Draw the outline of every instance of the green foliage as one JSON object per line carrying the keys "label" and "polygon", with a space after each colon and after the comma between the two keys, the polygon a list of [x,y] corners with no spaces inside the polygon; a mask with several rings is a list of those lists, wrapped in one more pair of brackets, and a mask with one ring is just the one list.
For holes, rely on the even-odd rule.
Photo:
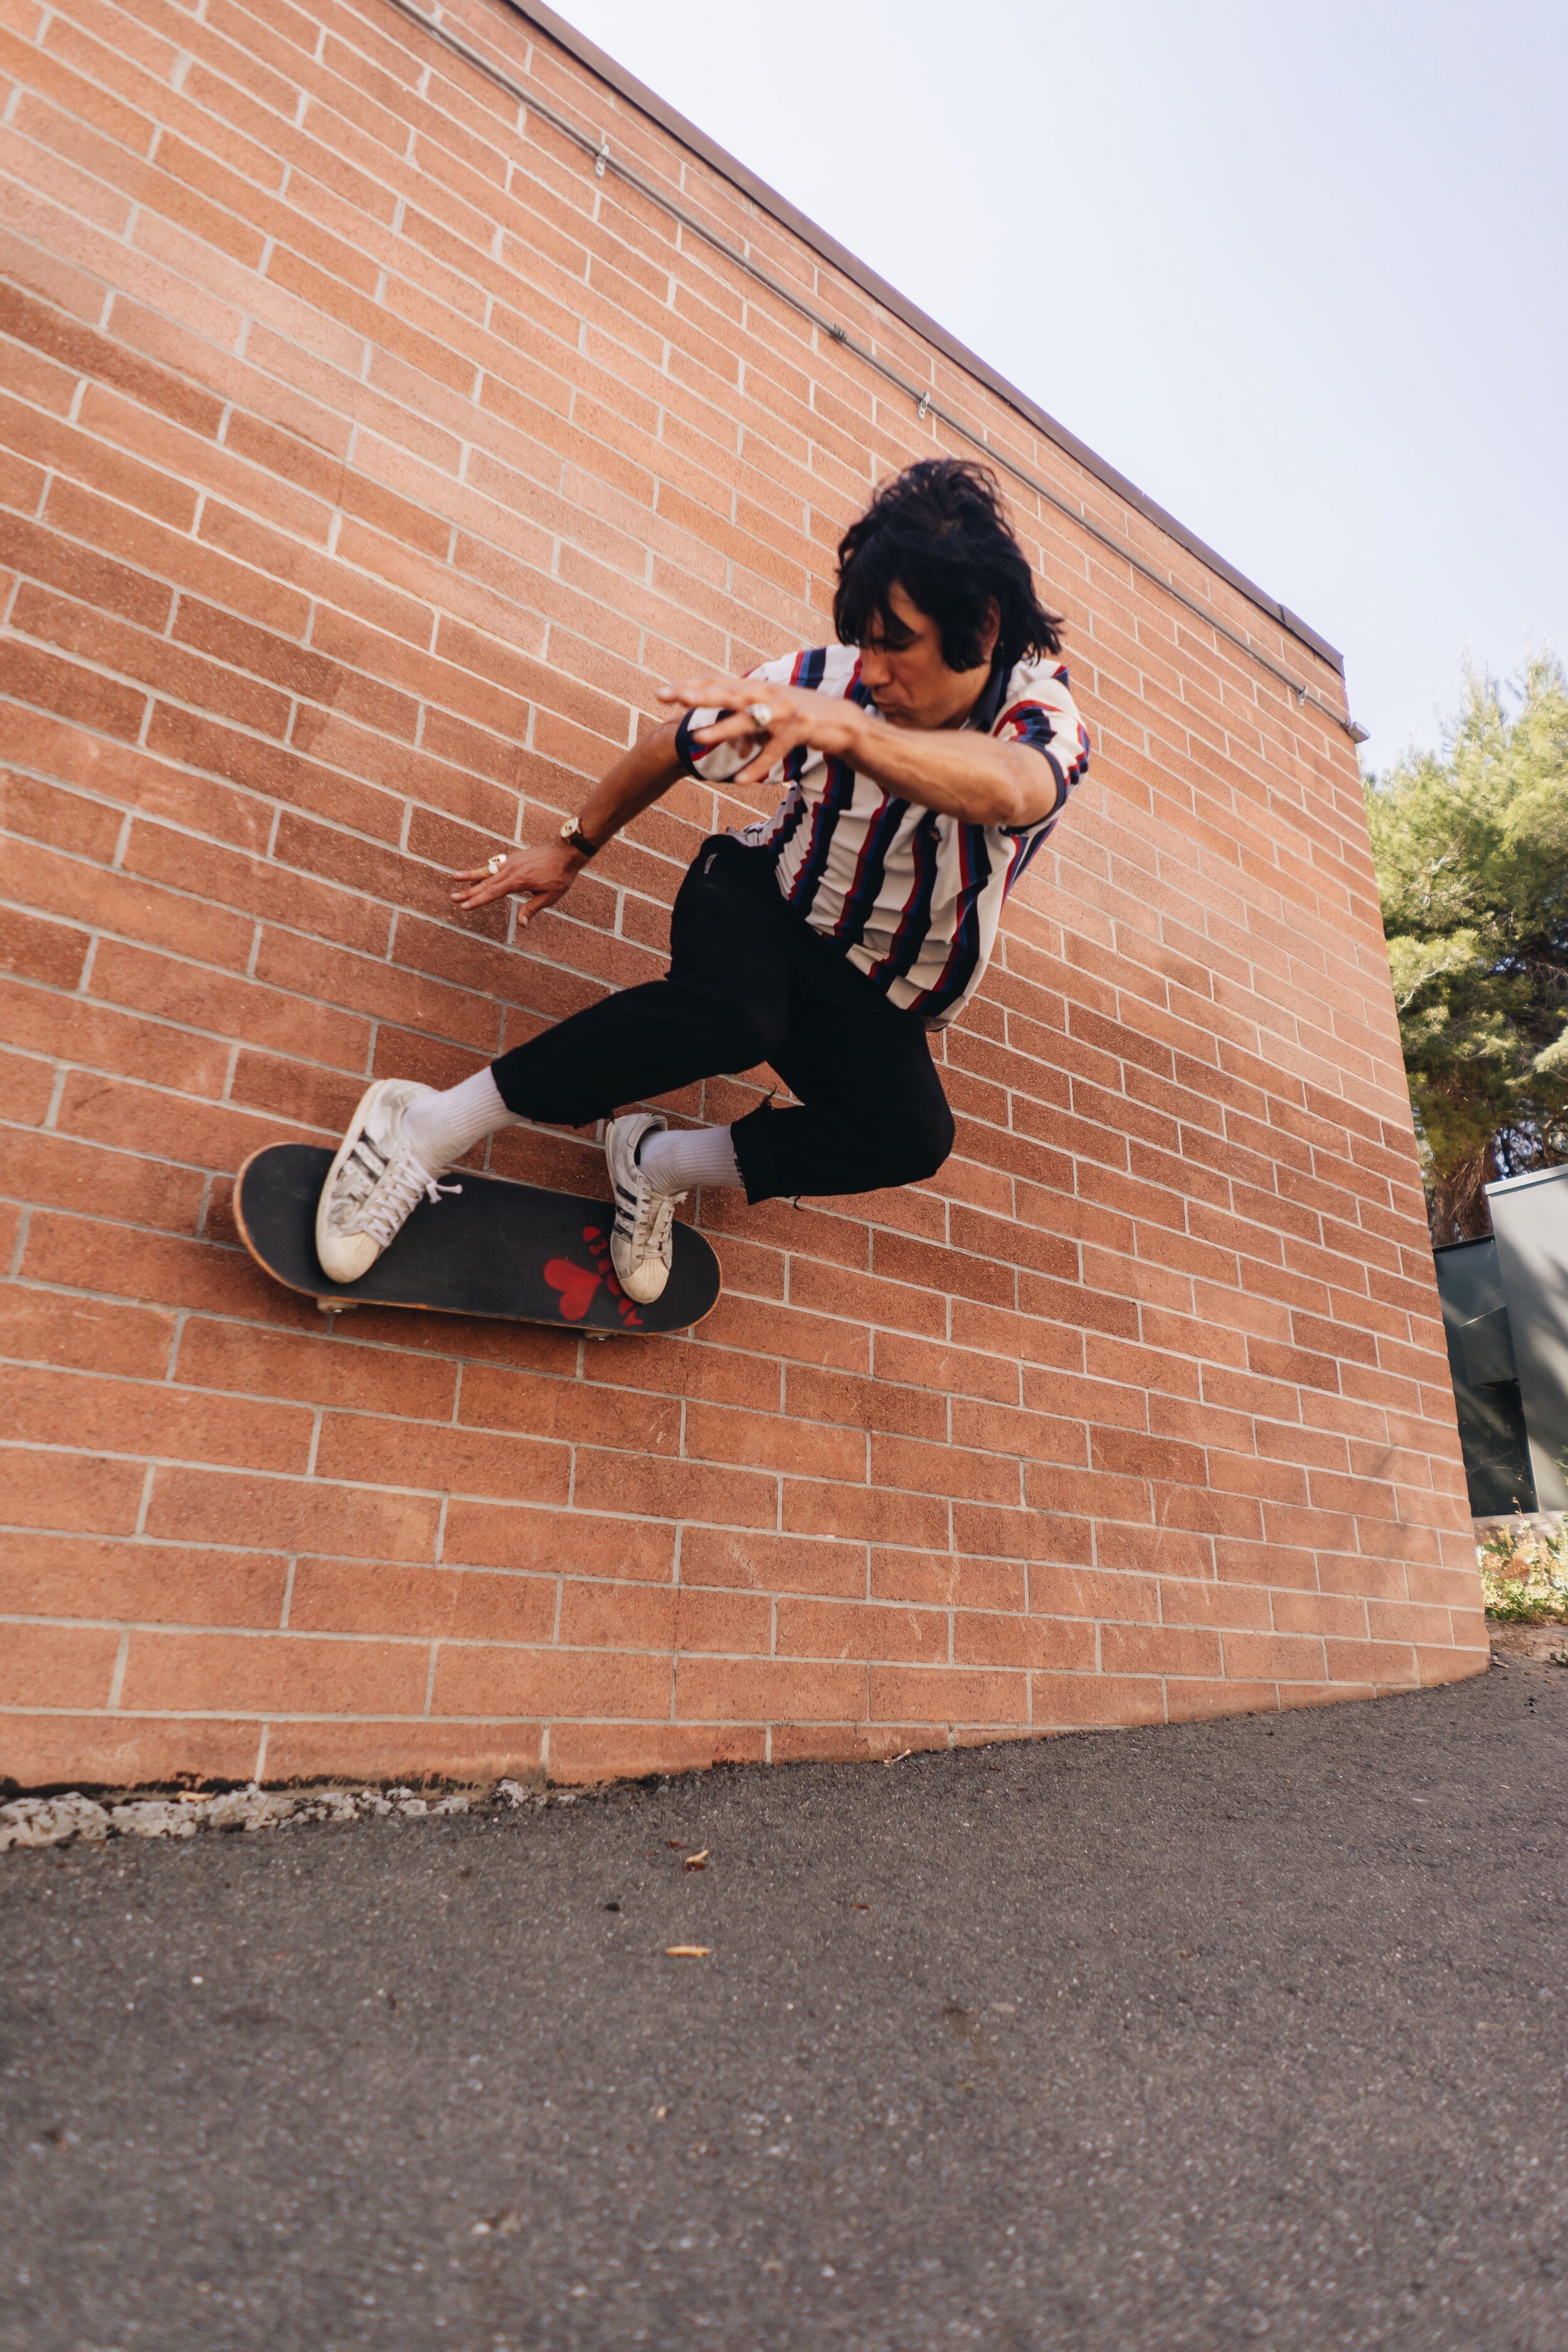
{"label": "green foliage", "polygon": [[1555,658],[1542,655],[1528,664],[1510,715],[1496,680],[1472,671],[1443,752],[1410,753],[1384,775],[1367,779],[1367,805],[1409,1084],[1436,1241],[1465,1238],[1489,1230],[1482,1186],[1496,1177],[1568,1160],[1568,679]]}
{"label": "green foliage", "polygon": [[1551,1535],[1532,1530],[1520,1535],[1500,1528],[1479,1549],[1478,1555],[1487,1614],[1498,1622],[1568,1623],[1568,1522],[1565,1518]]}

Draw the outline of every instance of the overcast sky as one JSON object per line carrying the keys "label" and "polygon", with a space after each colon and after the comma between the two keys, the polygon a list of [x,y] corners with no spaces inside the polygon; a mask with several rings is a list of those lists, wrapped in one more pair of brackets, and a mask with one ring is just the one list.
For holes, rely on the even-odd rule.
{"label": "overcast sky", "polygon": [[1321,0],[1310,9],[1259,0],[565,0],[570,20],[992,363],[1227,558],[1345,651],[1352,711],[1373,731],[1365,757],[1384,767],[1409,740],[1433,741],[1457,696],[1464,654],[1507,676],[1533,643],[1568,651],[1568,4],[1556,0]]}

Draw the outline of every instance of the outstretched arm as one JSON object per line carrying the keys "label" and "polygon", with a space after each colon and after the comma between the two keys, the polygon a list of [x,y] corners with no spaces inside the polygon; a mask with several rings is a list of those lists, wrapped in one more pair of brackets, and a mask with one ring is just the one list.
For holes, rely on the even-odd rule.
{"label": "outstretched arm", "polygon": [[755,746],[752,755],[731,781],[737,786],[761,781],[799,744],[841,759],[891,794],[976,824],[1026,828],[1052,814],[1059,796],[1056,772],[1036,749],[971,730],[921,730],[884,720],[849,701],[763,680],[701,676],[662,689],[660,699],[689,709],[719,709],[724,716],[693,731],[692,741],[706,751],[724,741]]}
{"label": "outstretched arm", "polygon": [[[590,794],[576,817],[577,829],[595,846],[601,846],[636,815],[657,801],[684,773],[675,750],[677,722],[671,719],[618,758]],[[562,898],[587,860],[566,841],[557,838],[538,846],[512,851],[494,874],[486,866],[455,875],[452,898],[465,911],[476,909],[512,893],[525,900],[518,919],[521,926]]]}

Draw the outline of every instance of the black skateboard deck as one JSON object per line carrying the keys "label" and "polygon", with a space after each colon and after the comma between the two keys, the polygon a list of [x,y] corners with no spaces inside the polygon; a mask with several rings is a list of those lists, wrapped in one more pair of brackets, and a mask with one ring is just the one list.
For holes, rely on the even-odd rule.
{"label": "black skateboard deck", "polygon": [[611,1205],[458,1170],[451,1180],[463,1188],[436,1203],[421,1202],[393,1244],[358,1282],[342,1286],[327,1278],[315,1255],[314,1223],[319,1194],[334,1155],[328,1148],[277,1143],[251,1154],[235,1181],[235,1212],[241,1236],[257,1263],[274,1279],[331,1310],[367,1304],[532,1322],[594,1332],[665,1333],[690,1327],[710,1313],[722,1290],[719,1260],[704,1237],[677,1222],[671,1275],[662,1297],[651,1305],[633,1304],[616,1279],[609,1251]]}

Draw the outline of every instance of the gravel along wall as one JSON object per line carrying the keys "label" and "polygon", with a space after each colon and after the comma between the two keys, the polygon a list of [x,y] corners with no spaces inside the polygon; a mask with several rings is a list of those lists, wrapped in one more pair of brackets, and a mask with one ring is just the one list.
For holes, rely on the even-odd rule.
{"label": "gravel along wall", "polygon": [[[0,1769],[16,1785],[521,1774],[571,1780],[733,1758],[831,1756],[1315,1702],[1468,1675],[1486,1659],[1461,1465],[1343,686],[1332,651],[564,28],[495,0],[444,6],[445,40],[388,0],[5,0],[3,42],[5,813],[5,1481]],[[363,1310],[336,1328],[254,1270],[231,1226],[232,1174],[259,1141],[333,1137],[371,1073],[447,1081],[602,991],[658,974],[676,880],[701,835],[738,812],[709,789],[674,793],[530,932],[448,911],[447,869],[549,831],[650,715],[664,677],[822,640],[838,534],[891,468],[984,442],[1068,634],[1094,770],[1016,900],[985,990],[944,1045],[959,1146],[932,1184],[803,1211],[703,1198],[727,1292],[691,1336],[638,1342]],[[498,1171],[596,1191],[592,1139],[531,1131],[496,1145]],[[754,1072],[674,1105],[726,1118],[757,1099]]]}

